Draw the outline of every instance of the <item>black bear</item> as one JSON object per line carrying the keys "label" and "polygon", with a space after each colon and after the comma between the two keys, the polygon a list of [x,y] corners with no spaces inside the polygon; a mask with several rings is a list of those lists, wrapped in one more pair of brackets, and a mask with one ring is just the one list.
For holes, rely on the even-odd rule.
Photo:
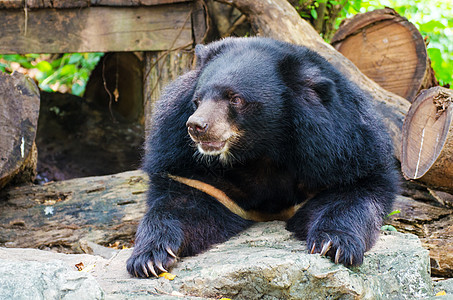
{"label": "black bear", "polygon": [[151,132],[148,138],[144,169],[149,174],[150,186],[147,198],[149,208],[138,228],[133,253],[127,263],[127,270],[136,277],[149,277],[165,271],[176,261],[176,256],[192,256],[205,250],[215,243],[223,242],[247,228],[256,221],[287,220],[287,228],[300,240],[306,240],[309,252],[328,256],[334,261],[348,266],[361,265],[365,251],[371,248],[377,238],[383,217],[390,211],[396,190],[397,177],[394,168],[392,145],[385,128],[372,108],[368,96],[319,55],[306,48],[270,39],[256,38],[227,38],[195,49],[197,60],[196,68],[182,76],[168,86],[155,110]]}

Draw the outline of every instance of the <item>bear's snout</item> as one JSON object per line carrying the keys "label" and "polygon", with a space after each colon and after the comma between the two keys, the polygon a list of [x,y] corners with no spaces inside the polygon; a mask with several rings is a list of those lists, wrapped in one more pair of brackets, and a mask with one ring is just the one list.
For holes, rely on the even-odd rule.
{"label": "bear's snout", "polygon": [[197,116],[191,115],[193,116],[190,116],[186,124],[189,134],[194,137],[199,138],[205,134],[206,134],[208,128],[208,124],[204,118]]}

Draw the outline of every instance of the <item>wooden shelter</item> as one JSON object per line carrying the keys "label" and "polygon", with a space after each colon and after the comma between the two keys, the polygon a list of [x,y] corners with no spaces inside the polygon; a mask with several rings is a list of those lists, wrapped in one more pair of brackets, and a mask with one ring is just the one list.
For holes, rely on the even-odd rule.
{"label": "wooden shelter", "polygon": [[[138,55],[143,62],[144,90],[144,106],[148,107],[152,101],[159,96],[158,92],[162,84],[178,75],[192,63],[192,55],[186,51],[191,50],[196,43],[201,43],[206,35],[207,28],[205,4],[200,0],[41,0],[1,0],[0,5],[0,54],[53,53],[92,52],[146,52]],[[160,69],[163,64],[170,68],[163,73]],[[149,113],[151,106],[144,111]],[[173,60],[178,56],[178,61]]]}
{"label": "wooden shelter", "polygon": [[[206,6],[202,0],[0,0],[0,54],[48,53],[53,54],[83,52],[107,52],[92,73],[85,91],[86,100],[78,110],[80,114],[90,113],[91,107],[104,107],[108,113],[128,122],[137,124],[142,128],[139,133],[134,127],[117,126],[115,130],[135,132],[135,136],[143,135],[143,125],[147,127],[154,101],[159,98],[162,87],[192,66],[194,46],[205,39],[208,28]],[[23,127],[27,134],[23,156],[17,154],[23,133],[17,133],[14,140],[0,138],[2,153],[1,160],[4,164],[18,167],[8,169],[2,168],[0,175],[0,188],[13,179],[23,161],[16,161],[19,157],[33,162],[36,169],[36,151],[31,151],[36,137],[36,121],[32,130]],[[2,116],[7,120],[17,120],[0,126],[1,131],[10,132],[24,120],[31,119],[27,114],[17,115],[22,111],[35,111],[33,118],[37,120],[40,105],[38,92],[36,102],[23,101],[22,96],[0,98],[0,103],[9,108]],[[82,136],[82,144],[93,138],[86,133],[97,134],[94,138],[104,139],[112,135],[101,122],[86,124],[84,131],[79,128],[77,133]],[[70,150],[83,154],[79,140],[77,145]],[[14,93],[15,85],[8,88],[4,86],[3,95],[7,91]],[[50,144],[49,148],[63,144],[57,136],[56,143]],[[35,106],[26,110],[22,107],[24,103]],[[98,131],[88,128],[90,125],[99,126]],[[45,95],[53,100],[48,103],[56,103],[53,96]],[[72,104],[76,102],[66,101],[60,105]],[[28,153],[34,153],[33,159],[28,159]],[[130,146],[139,152],[141,147]],[[44,146],[42,154],[49,152]],[[114,161],[119,154],[116,153],[112,156]],[[88,172],[84,175],[101,175]],[[68,150],[58,148],[59,153]],[[132,154],[139,160],[140,154]],[[46,112],[40,112],[40,119]],[[18,77],[20,82],[25,80]],[[78,122],[75,118],[72,123]]]}
{"label": "wooden shelter", "polygon": [[192,46],[195,41],[204,35],[204,27],[198,23],[202,7],[199,1],[185,0],[59,0],[5,0],[0,2],[0,27],[2,31],[0,38],[0,53],[54,53],[87,52],[142,51],[160,51]]}

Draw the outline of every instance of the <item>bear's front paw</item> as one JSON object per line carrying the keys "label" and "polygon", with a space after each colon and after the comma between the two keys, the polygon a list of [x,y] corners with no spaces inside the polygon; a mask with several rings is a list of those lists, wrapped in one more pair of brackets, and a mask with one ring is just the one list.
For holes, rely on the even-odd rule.
{"label": "bear's front paw", "polygon": [[365,250],[365,242],[359,237],[355,236],[352,234],[339,231],[319,231],[308,235],[307,242],[309,253],[313,254],[315,253],[319,253],[323,256],[329,256],[336,264],[340,263],[346,266],[357,266],[362,264]]}
{"label": "bear's front paw", "polygon": [[134,249],[133,253],[127,262],[127,269],[130,274],[137,277],[148,277],[153,276],[157,277],[159,273],[166,272],[176,262],[177,258],[173,250],[170,247],[160,248],[161,247],[150,250],[140,251],[140,249]]}

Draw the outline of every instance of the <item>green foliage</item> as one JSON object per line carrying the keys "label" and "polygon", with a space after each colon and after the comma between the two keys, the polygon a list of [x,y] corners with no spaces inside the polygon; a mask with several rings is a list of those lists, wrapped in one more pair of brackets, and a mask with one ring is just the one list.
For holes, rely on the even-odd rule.
{"label": "green foliage", "polygon": [[414,24],[423,36],[428,38],[428,54],[432,62],[432,66],[441,85],[453,85],[453,2],[450,0],[350,0],[345,4],[339,19],[350,17],[356,13],[369,11],[386,7],[390,7],[394,9],[401,15],[405,17]]}
{"label": "green foliage", "polygon": [[393,211],[386,216],[389,217],[396,214],[401,213],[401,211],[397,210],[395,210]]}
{"label": "green foliage", "polygon": [[[397,229],[394,226],[390,225],[383,225],[381,228],[382,231],[395,231],[396,233]],[[395,210],[393,211],[386,216],[386,218],[388,218],[393,215],[400,213],[400,211],[399,210]]]}
{"label": "green foliage", "polygon": [[48,54],[4,55],[0,55],[0,71],[7,72],[11,72],[17,70],[28,75],[38,81],[40,88],[45,91],[60,91],[64,92],[68,91],[75,95],[81,96],[84,92],[90,74],[104,53],[68,53],[54,57]]}

